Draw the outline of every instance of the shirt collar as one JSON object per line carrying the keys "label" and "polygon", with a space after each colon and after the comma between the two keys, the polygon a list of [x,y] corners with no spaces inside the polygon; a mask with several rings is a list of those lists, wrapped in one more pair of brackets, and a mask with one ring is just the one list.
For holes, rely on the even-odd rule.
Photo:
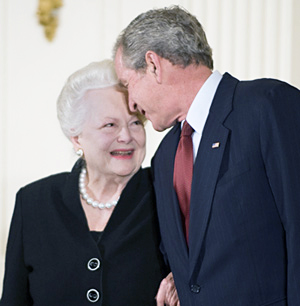
{"label": "shirt collar", "polygon": [[209,110],[211,105],[218,86],[223,76],[216,69],[209,77],[205,82],[198,92],[191,105],[188,112],[186,119],[195,131],[201,135],[207,118],[209,113]]}

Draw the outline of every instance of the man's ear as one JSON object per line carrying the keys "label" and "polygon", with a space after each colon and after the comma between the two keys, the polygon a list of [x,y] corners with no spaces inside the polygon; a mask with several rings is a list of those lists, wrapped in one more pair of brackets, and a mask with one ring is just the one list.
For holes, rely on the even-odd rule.
{"label": "man's ear", "polygon": [[145,59],[147,66],[147,72],[148,72],[153,75],[158,83],[161,83],[162,78],[162,74],[161,57],[157,55],[158,54],[153,51],[147,51],[147,53],[145,55]]}

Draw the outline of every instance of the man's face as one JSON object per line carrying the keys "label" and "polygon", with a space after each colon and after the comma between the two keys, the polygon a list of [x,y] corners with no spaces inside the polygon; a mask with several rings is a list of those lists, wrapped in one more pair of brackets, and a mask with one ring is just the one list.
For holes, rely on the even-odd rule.
{"label": "man's face", "polygon": [[146,71],[140,72],[126,67],[123,61],[122,52],[120,48],[119,48],[116,54],[115,61],[115,66],[116,72],[121,83],[128,91],[128,99],[129,107],[132,112],[138,111],[146,116],[146,118],[151,121],[154,128],[158,131],[162,131],[171,126],[174,125],[174,120],[171,115],[172,111],[172,102],[169,96],[163,89],[163,85],[159,84],[153,74],[153,69],[147,67]]}

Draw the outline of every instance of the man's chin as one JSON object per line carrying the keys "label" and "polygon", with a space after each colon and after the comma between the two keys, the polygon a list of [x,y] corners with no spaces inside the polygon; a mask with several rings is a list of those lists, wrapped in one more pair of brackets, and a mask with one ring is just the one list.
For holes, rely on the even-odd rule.
{"label": "man's chin", "polygon": [[169,125],[165,125],[159,124],[155,122],[153,122],[150,120],[154,129],[159,132],[162,132],[175,125],[176,122],[173,123]]}

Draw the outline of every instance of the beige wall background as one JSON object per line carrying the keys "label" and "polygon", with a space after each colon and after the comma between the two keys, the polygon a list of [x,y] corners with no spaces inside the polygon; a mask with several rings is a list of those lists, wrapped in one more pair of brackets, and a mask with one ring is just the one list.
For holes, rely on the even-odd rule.
{"label": "beige wall background", "polygon": [[[4,266],[4,255],[9,225],[14,205],[15,194],[20,187],[32,181],[52,173],[69,170],[76,159],[71,144],[61,133],[56,116],[56,99],[65,80],[71,73],[92,61],[110,57],[113,44],[118,33],[138,14],[153,7],[160,7],[178,4],[183,6],[197,16],[207,32],[209,42],[213,49],[216,69],[223,73],[227,71],[241,79],[249,79],[263,77],[279,78],[300,88],[300,38],[300,0],[184,0],[178,1],[156,0],[64,0],[64,5],[59,11],[59,26],[53,42],[48,42],[44,36],[43,29],[38,23],[36,12],[39,0],[0,0],[0,7],[0,293]],[[155,132],[149,122],[147,128],[148,137],[147,146],[147,154],[144,164],[147,167],[164,133]]]}

